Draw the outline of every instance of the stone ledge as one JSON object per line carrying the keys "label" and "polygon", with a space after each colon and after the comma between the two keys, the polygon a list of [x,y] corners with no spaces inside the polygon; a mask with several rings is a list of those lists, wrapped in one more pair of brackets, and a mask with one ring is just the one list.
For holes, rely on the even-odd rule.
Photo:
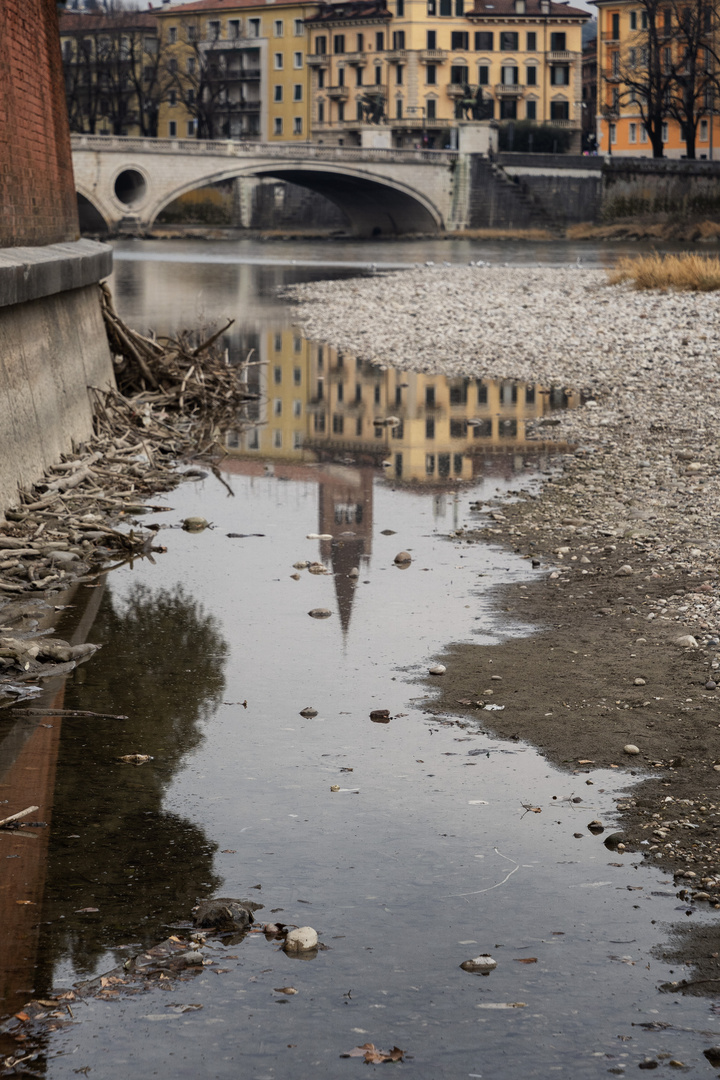
{"label": "stone ledge", "polygon": [[35,247],[20,247],[0,249],[0,308],[16,305],[96,283],[112,272],[112,248],[104,243],[83,239],[78,241]]}

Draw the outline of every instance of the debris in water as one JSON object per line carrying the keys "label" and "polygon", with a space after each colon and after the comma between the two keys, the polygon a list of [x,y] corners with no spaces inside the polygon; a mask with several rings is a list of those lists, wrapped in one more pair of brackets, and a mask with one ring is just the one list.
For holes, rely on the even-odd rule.
{"label": "debris in water", "polygon": [[465,961],[459,966],[465,971],[481,975],[489,975],[491,971],[497,967],[497,961],[491,956],[487,954],[482,954],[470,960]]}
{"label": "debris in water", "polygon": [[377,709],[371,711],[370,718],[373,722],[380,723],[388,723],[390,719],[390,712],[386,709]]}
{"label": "debris in water", "polygon": [[406,551],[401,551],[396,555],[394,560],[395,564],[401,567],[404,567],[410,564],[412,560],[412,557],[410,553]]}
{"label": "debris in water", "polygon": [[229,929],[242,930],[255,922],[253,912],[261,909],[263,905],[247,900],[238,900],[231,898],[214,898],[200,902],[194,910],[194,925],[199,928],[225,930]]}
{"label": "debris in water", "polygon": [[182,526],[183,530],[189,532],[200,532],[205,530],[209,525],[208,521],[204,518],[199,516],[193,516],[183,519]]}
{"label": "debris in water", "polygon": [[329,618],[332,614],[331,610],[326,608],[314,608],[307,613],[312,617],[316,619],[324,619]]}
{"label": "debris in water", "polygon": [[379,1050],[371,1043],[367,1043],[357,1047],[347,1053],[340,1054],[340,1058],[363,1058],[365,1062],[374,1064],[379,1063],[403,1061],[405,1052],[396,1046],[386,1053]]}
{"label": "debris in water", "polygon": [[137,753],[132,753],[130,754],[120,756],[117,760],[120,762],[137,766],[143,765],[149,761],[153,760],[153,756],[149,755]]}
{"label": "debris in water", "polygon": [[302,709],[299,714],[305,718],[315,718],[318,714],[318,710],[309,706]]}
{"label": "debris in water", "polygon": [[316,931],[311,927],[306,926],[293,929],[288,933],[283,947],[285,951],[289,953],[298,952],[307,952],[318,948],[318,936]]}

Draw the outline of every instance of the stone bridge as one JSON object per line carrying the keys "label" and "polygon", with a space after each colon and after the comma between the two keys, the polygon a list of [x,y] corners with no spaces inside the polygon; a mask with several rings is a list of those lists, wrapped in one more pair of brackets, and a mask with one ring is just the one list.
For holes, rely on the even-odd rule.
{"label": "stone bridge", "polygon": [[453,151],[407,150],[352,147],[327,147],[315,144],[267,144],[238,142],[76,135],[71,138],[76,189],[100,213],[112,235],[119,230],[140,232],[151,227],[159,213],[181,194],[215,182],[243,176],[272,177],[300,185],[326,196],[346,213],[357,236],[372,236],[450,230],[465,225],[468,184],[461,182],[466,171],[457,165],[465,156]]}

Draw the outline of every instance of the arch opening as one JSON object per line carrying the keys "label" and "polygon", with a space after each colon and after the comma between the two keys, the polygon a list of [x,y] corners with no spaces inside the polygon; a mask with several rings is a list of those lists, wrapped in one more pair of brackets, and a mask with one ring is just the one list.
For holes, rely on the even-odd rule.
{"label": "arch opening", "polygon": [[129,207],[136,205],[145,197],[147,190],[146,180],[138,170],[130,168],[122,171],[117,177],[114,184],[114,192],[119,201]]}
{"label": "arch opening", "polygon": [[78,192],[77,195],[77,203],[80,232],[84,235],[89,233],[94,235],[101,234],[106,235],[109,231],[107,222],[95,205],[86,197]]}

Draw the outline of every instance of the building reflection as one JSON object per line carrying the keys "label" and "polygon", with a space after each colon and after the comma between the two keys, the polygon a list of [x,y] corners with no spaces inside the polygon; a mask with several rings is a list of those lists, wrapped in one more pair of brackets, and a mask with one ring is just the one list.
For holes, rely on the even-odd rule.
{"label": "building reflection", "polygon": [[344,461],[355,464],[388,464],[390,477],[397,483],[444,489],[473,481],[486,470],[485,463],[488,456],[510,455],[509,468],[514,469],[513,453],[536,456],[549,448],[544,443],[528,439],[527,426],[552,410],[577,407],[581,396],[575,391],[507,380],[457,378],[380,368],[325,345],[310,342],[288,329],[257,333],[254,337],[254,387],[261,397],[254,411],[246,416],[247,428],[226,432],[226,449],[230,455],[288,461]]}

